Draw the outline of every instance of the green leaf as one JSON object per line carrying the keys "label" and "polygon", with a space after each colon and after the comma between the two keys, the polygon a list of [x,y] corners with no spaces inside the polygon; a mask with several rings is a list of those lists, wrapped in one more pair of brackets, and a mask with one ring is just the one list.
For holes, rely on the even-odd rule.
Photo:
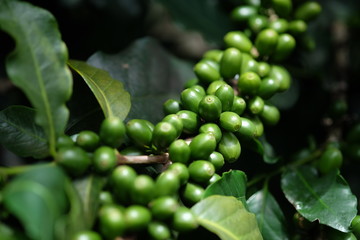
{"label": "green leaf", "polygon": [[67,207],[67,202],[64,187],[66,177],[62,171],[57,167],[51,166],[38,166],[18,176],[6,186],[3,192],[3,199],[6,209],[20,220],[28,236],[33,239],[49,240],[54,239],[54,227],[60,216],[64,214]]}
{"label": "green leaf", "polygon": [[0,112],[0,143],[8,149],[17,155],[22,157],[26,157],[43,158],[49,155],[49,151],[45,134],[42,128],[35,124],[35,110],[24,106],[11,106]]}
{"label": "green leaf", "polygon": [[130,96],[128,92],[124,89],[122,83],[112,78],[109,73],[101,69],[92,66],[84,62],[75,60],[70,60],[68,63],[69,66],[80,75],[81,75],[95,96],[99,103],[104,113],[105,117],[118,117],[123,120],[125,119],[130,109],[131,104],[130,100]]}
{"label": "green leaf", "polygon": [[162,108],[163,104],[167,99],[172,98],[178,99],[184,82],[194,77],[194,74],[192,69],[193,65],[178,59],[166,52],[160,44],[155,40],[151,38],[143,38],[136,41],[126,49],[119,53],[113,55],[97,52],[88,59],[89,64],[108,71],[113,78],[118,79],[123,82],[125,87],[131,96],[131,109],[127,118],[132,119],[139,118],[148,120],[154,123],[160,121],[163,117],[163,112]]}
{"label": "green leaf", "polygon": [[247,211],[242,202],[231,196],[223,196],[215,195],[206,198],[194,205],[191,209],[196,216],[200,225],[219,236],[223,240],[233,240],[262,239],[256,220],[255,215]]}
{"label": "green leaf", "polygon": [[81,179],[77,180],[73,182],[74,186],[78,193],[80,197],[82,204],[83,212],[83,216],[82,221],[84,221],[86,228],[90,229],[93,225],[97,215],[97,211],[99,206],[99,196],[102,189],[105,183],[105,179],[101,177],[95,175],[91,175]]}
{"label": "green leaf", "polygon": [[8,33],[15,39],[16,47],[6,60],[6,67],[7,73],[12,82],[23,91],[36,111],[35,122],[44,129],[49,143],[50,153],[54,155],[57,136],[63,133],[69,116],[69,113],[65,103],[71,96],[72,86],[72,78],[71,73],[66,65],[67,57],[67,50],[65,44],[62,42],[55,18],[46,10],[33,6],[25,2],[5,0],[0,2],[0,29]]}
{"label": "green leaf", "polygon": [[343,232],[348,232],[351,221],[357,215],[357,199],[351,192],[350,188],[344,179],[335,171],[329,173],[323,176],[318,176],[316,169],[309,166],[303,166],[298,169],[290,169],[282,175],[281,184],[282,189],[286,197],[295,207],[300,214],[310,221],[318,220],[321,223]]}
{"label": "green leaf", "polygon": [[242,171],[238,170],[231,170],[231,171],[223,173],[222,178],[207,187],[204,193],[204,194],[203,198],[210,197],[208,196],[215,195],[232,196],[237,198],[239,200],[246,206],[246,186],[247,178],[246,174]]}
{"label": "green leaf", "polygon": [[243,144],[250,149],[255,152],[261,155],[262,156],[265,163],[272,164],[277,163],[280,159],[280,157],[276,155],[275,151],[271,144],[266,140],[264,136],[263,136],[258,139],[256,138],[246,139],[241,143]]}
{"label": "green leaf", "polygon": [[282,239],[288,239],[287,231],[285,227],[286,225],[285,218],[281,209],[276,200],[268,190],[267,187],[255,193],[247,200],[247,204],[250,211],[255,214],[258,222],[259,228],[265,240]]}

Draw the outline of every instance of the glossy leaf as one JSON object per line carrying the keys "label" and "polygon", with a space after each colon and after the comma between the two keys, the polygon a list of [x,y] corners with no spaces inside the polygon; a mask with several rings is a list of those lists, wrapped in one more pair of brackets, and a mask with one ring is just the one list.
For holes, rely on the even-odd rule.
{"label": "glossy leaf", "polygon": [[69,111],[64,103],[70,98],[72,89],[72,77],[70,72],[66,65],[67,58],[68,58],[66,46],[62,41],[55,19],[50,13],[43,9],[35,7],[25,2],[4,0],[0,2],[0,29],[6,32],[14,38],[16,43],[16,47],[6,60],[6,67],[7,73],[11,81],[24,92],[27,97],[36,111],[35,122],[44,129],[49,143],[50,153],[55,155],[55,145],[57,136],[63,133],[69,116]]}
{"label": "glossy leaf", "polygon": [[222,177],[218,180],[206,188],[203,198],[210,197],[208,196],[214,195],[233,196],[237,198],[239,200],[246,206],[246,185],[247,179],[246,175],[243,171],[235,170],[231,170],[231,171],[223,173]]}
{"label": "glossy leaf", "polygon": [[286,197],[295,207],[300,214],[310,221],[318,220],[321,223],[343,232],[348,232],[351,221],[357,214],[357,198],[352,194],[349,186],[343,178],[335,171],[329,173],[323,176],[318,176],[316,169],[309,166],[304,166],[297,169],[290,169],[282,175],[281,184],[282,189]]}
{"label": "glossy leaf", "polygon": [[255,193],[247,200],[247,204],[250,212],[255,214],[258,222],[259,228],[265,240],[280,239],[288,239],[287,231],[285,227],[286,225],[285,218],[283,213],[281,209],[276,200],[267,188],[263,188],[263,189]]}
{"label": "glossy leaf", "polygon": [[45,158],[49,153],[46,136],[42,128],[35,124],[35,110],[24,106],[11,106],[0,112],[0,143],[9,150],[19,156],[24,157]]}
{"label": "glossy leaf", "polygon": [[64,187],[66,177],[62,171],[58,167],[50,166],[39,166],[19,175],[4,188],[3,195],[3,199],[6,209],[20,220],[28,236],[34,239],[44,239],[49,240],[54,239],[54,229],[56,221],[65,213],[67,206],[67,202]]}
{"label": "glossy leaf", "polygon": [[194,205],[191,209],[197,217],[199,224],[203,227],[219,236],[223,240],[233,240],[262,239],[256,220],[255,215],[247,211],[242,202],[236,199],[235,197],[214,195],[206,198]]}
{"label": "glossy leaf", "polygon": [[78,193],[80,197],[82,204],[83,216],[82,221],[85,221],[86,228],[90,229],[93,225],[97,215],[97,211],[99,206],[99,196],[102,189],[105,183],[104,178],[95,175],[91,175],[82,179],[74,181],[74,186]]}
{"label": "glossy leaf", "polygon": [[165,51],[154,39],[148,38],[143,38],[136,41],[126,49],[119,53],[113,55],[97,52],[88,59],[88,63],[94,66],[108,71],[113,78],[118,79],[124,83],[125,89],[131,94],[131,109],[127,118],[132,119],[137,118],[146,119],[154,123],[160,121],[163,117],[162,104],[170,98],[178,99],[184,82],[194,77],[192,65],[176,58]]}
{"label": "glossy leaf", "polygon": [[82,77],[89,87],[95,96],[101,107],[104,113],[105,117],[118,117],[123,120],[127,115],[130,110],[131,103],[129,93],[123,88],[123,84],[117,80],[112,78],[109,73],[101,69],[94,67],[90,65],[85,62],[74,60],[69,60],[68,65]]}
{"label": "glossy leaf", "polygon": [[262,156],[265,163],[272,164],[276,163],[279,161],[280,157],[276,155],[275,151],[271,144],[267,142],[264,136],[263,136],[258,139],[256,138],[249,139],[245,139],[242,143],[243,144],[250,149],[255,152],[261,155]]}

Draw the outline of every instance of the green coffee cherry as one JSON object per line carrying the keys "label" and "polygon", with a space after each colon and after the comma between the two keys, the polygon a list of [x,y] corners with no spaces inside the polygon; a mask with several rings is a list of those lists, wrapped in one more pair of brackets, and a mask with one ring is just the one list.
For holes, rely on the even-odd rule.
{"label": "green coffee cherry", "polygon": [[348,110],[348,105],[346,100],[344,99],[335,99],[331,105],[330,104],[328,112],[330,117],[334,119],[338,119],[344,116]]}
{"label": "green coffee cherry", "polygon": [[273,9],[274,9],[278,16],[285,17],[289,15],[292,10],[292,0],[271,0]]}
{"label": "green coffee cherry", "polygon": [[296,42],[293,36],[285,33],[286,34],[280,34],[279,37],[278,41],[274,54],[272,55],[272,59],[276,61],[281,61],[285,59],[291,54],[294,49],[296,45]]}
{"label": "green coffee cherry", "polygon": [[176,163],[172,163],[168,168],[168,170],[175,172],[178,176],[180,181],[180,185],[184,185],[188,181],[189,177],[189,173],[188,169],[186,165],[180,162],[174,162]]}
{"label": "green coffee cherry", "polygon": [[221,179],[221,176],[215,173],[210,179],[208,183],[208,185],[209,185],[215,182],[220,179]]}
{"label": "green coffee cherry", "polygon": [[169,147],[168,153],[169,151],[169,157],[171,160],[171,161],[175,163],[176,162],[187,164],[190,159],[191,150],[190,149],[189,145],[182,139],[178,139],[174,141],[173,141]]}
{"label": "green coffee cherry", "polygon": [[133,203],[138,204],[145,205],[149,203],[154,197],[155,187],[155,182],[150,176],[142,174],[136,177],[132,183],[132,185],[130,188],[130,195]]}
{"label": "green coffee cherry", "polygon": [[241,94],[249,94],[253,95],[257,93],[259,86],[260,88],[261,80],[260,78],[256,73],[252,72],[248,72],[241,74],[241,75],[238,81],[238,87]]}
{"label": "green coffee cherry", "polygon": [[231,132],[235,132],[239,130],[241,127],[242,123],[241,119],[239,115],[233,112],[227,111],[229,112],[225,112],[221,113],[219,121],[220,126],[224,129]]}
{"label": "green coffee cherry", "polygon": [[125,124],[123,122],[120,118],[114,117],[110,117],[112,118],[108,118],[104,119],[100,126],[99,135],[101,142],[109,146],[114,148],[118,148],[123,142],[125,138],[126,132]]}
{"label": "green coffee cherry", "polygon": [[262,15],[253,15],[255,16],[251,16],[248,21],[249,28],[255,33],[257,33],[264,29],[268,27],[268,18]]}
{"label": "green coffee cherry", "polygon": [[81,231],[76,234],[73,238],[70,239],[72,240],[102,240],[101,236],[96,232],[87,230],[83,231]]}
{"label": "green coffee cherry", "polygon": [[214,165],[215,169],[215,171],[218,171],[224,166],[225,162],[223,155],[220,153],[215,151],[211,153],[208,159],[208,161],[212,163]]}
{"label": "green coffee cherry", "polygon": [[256,116],[250,119],[254,124],[256,128],[256,133],[255,137],[259,137],[263,135],[264,129],[264,127],[262,121]]}
{"label": "green coffee cherry", "polygon": [[236,134],[240,139],[243,138],[247,139],[248,138],[253,138],[257,136],[257,131],[256,126],[250,119],[242,117],[242,126]]}
{"label": "green coffee cherry", "polygon": [[221,86],[225,84],[226,84],[226,82],[222,80],[218,80],[220,81],[215,81],[210,84],[207,89],[206,92],[209,95],[214,95],[217,89]]}
{"label": "green coffee cherry", "polygon": [[93,155],[93,166],[96,172],[100,173],[105,174],[109,172],[114,169],[117,164],[117,159],[115,151],[113,148],[107,146],[104,146],[97,148]]}
{"label": "green coffee cherry", "polygon": [[211,49],[213,50],[209,50],[203,55],[203,59],[209,59],[219,63],[222,57],[223,51],[218,49]]}
{"label": "green coffee cherry", "polygon": [[146,207],[139,205],[132,205],[125,209],[124,214],[126,225],[127,230],[132,232],[135,231],[140,231],[144,229],[146,229],[152,218],[152,216],[150,210]]}
{"label": "green coffee cherry", "polygon": [[204,194],[204,190],[205,191],[203,187],[197,184],[189,183],[187,183],[184,187],[181,192],[181,198],[184,203],[188,206],[191,206],[195,204],[201,200]]}
{"label": "green coffee cherry", "polygon": [[219,117],[221,112],[222,112],[222,104],[220,100],[217,96],[213,95],[207,95],[203,97],[199,104],[199,106],[198,110],[199,114],[205,121],[212,122],[216,121]]}
{"label": "green coffee cherry", "polygon": [[163,172],[156,178],[155,183],[155,195],[156,197],[167,196],[171,196],[175,195],[180,187],[180,178],[178,174],[174,171],[173,171],[168,170]]}
{"label": "green coffee cherry", "polygon": [[275,50],[278,40],[279,36],[277,32],[275,30],[268,28],[263,30],[257,35],[257,36],[255,40],[255,46],[261,56],[268,56],[272,54]]}
{"label": "green coffee cherry", "polygon": [[231,31],[233,32],[228,32],[224,37],[224,41],[226,46],[228,47],[232,47],[236,48],[242,52],[249,53],[252,48],[252,43],[250,40],[243,32],[239,31]]}
{"label": "green coffee cherry", "polygon": [[185,232],[190,231],[195,229],[199,226],[195,216],[194,215],[191,210],[187,208],[182,206],[183,207],[179,207],[174,214],[172,220],[172,225],[173,229],[179,232]]}
{"label": "green coffee cherry", "polygon": [[170,239],[171,235],[171,232],[169,228],[165,223],[155,221],[151,221],[153,222],[150,222],[147,228],[147,230],[151,238],[155,240],[165,240]]}
{"label": "green coffee cherry", "polygon": [[268,77],[263,79],[262,80],[260,86],[258,90],[258,95],[264,99],[268,99],[272,97],[273,95],[277,93],[280,87],[280,83],[276,79]]}
{"label": "green coffee cherry", "polygon": [[177,132],[177,136],[180,136],[181,132],[182,134],[183,127],[183,123],[179,116],[175,114],[170,114],[166,116],[162,119],[162,122],[167,122],[173,125],[175,128]]}
{"label": "green coffee cherry", "polygon": [[280,119],[280,113],[277,107],[276,107],[272,105],[265,104],[263,110],[259,115],[261,119],[263,122],[264,123],[268,125],[272,125],[272,126],[277,124]]}
{"label": "green coffee cherry", "polygon": [[347,142],[356,143],[360,143],[360,122],[356,122],[355,124],[351,126],[351,127],[347,133],[346,136],[346,140]]}
{"label": "green coffee cherry", "polygon": [[130,200],[130,188],[132,185],[137,175],[136,171],[131,167],[126,165],[122,165],[117,167],[113,170],[113,171],[110,177],[110,183],[115,196],[121,203],[128,203]]}
{"label": "green coffee cherry", "polygon": [[248,101],[248,108],[251,113],[255,115],[261,113],[264,107],[264,102],[262,98],[258,96],[256,96],[254,97]]}
{"label": "green coffee cherry", "polygon": [[215,93],[215,96],[217,96],[221,102],[222,107],[222,111],[227,111],[231,110],[232,104],[233,106],[234,96],[234,92],[233,88],[229,85],[228,84],[224,84],[217,89]]}
{"label": "green coffee cherry", "polygon": [[153,133],[152,140],[152,144],[159,150],[163,150],[169,146],[178,136],[179,134],[177,129],[171,123],[167,122],[159,122],[155,127]]}
{"label": "green coffee cherry", "polygon": [[194,71],[198,79],[202,82],[206,83],[210,83],[214,81],[219,80],[221,76],[217,69],[212,66],[208,63],[204,62],[200,62],[196,64],[194,68]]}
{"label": "green coffee cherry", "polygon": [[279,86],[278,91],[281,92],[285,91],[286,90],[290,87],[291,83],[291,77],[289,73],[284,67],[277,65],[273,65],[271,68],[269,75],[269,77],[279,82]]}
{"label": "green coffee cherry", "polygon": [[231,19],[234,21],[242,22],[247,20],[252,16],[256,15],[257,13],[257,8],[253,6],[249,6],[243,5],[244,6],[239,6],[233,9],[230,15]]}
{"label": "green coffee cherry", "polygon": [[114,199],[112,193],[108,191],[101,191],[99,195],[99,203],[102,207],[102,205],[114,204]]}
{"label": "green coffee cherry", "polygon": [[181,92],[181,102],[184,109],[189,110],[196,113],[198,112],[198,107],[201,100],[203,96],[197,91],[193,89],[189,88],[184,90]]}
{"label": "green coffee cherry", "polygon": [[124,234],[125,230],[127,227],[124,214],[122,209],[119,206],[115,205],[105,205],[100,208],[99,213],[98,220],[99,224],[99,228],[101,235],[105,237],[105,239],[113,239]]}
{"label": "green coffee cherry", "polygon": [[259,62],[258,64],[258,68],[257,72],[260,77],[262,78],[267,76],[270,72],[271,67],[270,66],[268,63],[264,62]]}
{"label": "green coffee cherry", "polygon": [[251,55],[247,54],[244,53],[242,58],[242,62],[240,72],[240,74],[243,74],[249,72],[253,72],[257,73],[258,71],[258,63],[257,61],[253,59]]}
{"label": "green coffee cherry", "polygon": [[186,110],[182,110],[177,113],[178,117],[179,116],[183,123],[183,132],[187,134],[195,134],[200,126],[200,120],[197,114],[193,112]]}
{"label": "green coffee cherry", "polygon": [[223,78],[228,79],[232,78],[237,74],[238,74],[240,70],[242,57],[242,53],[236,48],[231,47],[224,50],[220,63],[220,73]]}
{"label": "green coffee cherry", "polygon": [[215,172],[215,168],[213,164],[211,162],[204,160],[196,160],[191,163],[188,168],[189,169],[190,179],[195,182],[198,183],[205,183],[213,176]]}
{"label": "green coffee cherry", "polygon": [[220,71],[220,67],[219,62],[213,60],[207,59],[202,59],[197,63],[202,63],[200,64],[204,63],[207,64],[218,72]]}
{"label": "green coffee cherry", "polygon": [[223,132],[223,136],[221,140],[218,145],[218,152],[220,152],[223,156],[225,160],[226,161],[230,163],[235,162],[239,157],[241,153],[241,148],[240,143],[236,136],[233,133],[229,132]]}
{"label": "green coffee cherry", "polygon": [[288,21],[285,19],[280,18],[278,19],[277,19],[273,21],[269,24],[269,28],[273,29],[274,30],[278,33],[281,34],[281,33],[285,33],[287,31],[288,27]]}
{"label": "green coffee cherry", "polygon": [[179,101],[172,99],[168,99],[163,105],[163,111],[166,115],[171,114],[175,114],[179,111],[181,110],[181,106]]}
{"label": "green coffee cherry", "polygon": [[202,97],[206,95],[206,93],[204,87],[203,87],[200,85],[197,84],[191,87],[189,88],[193,90],[194,90],[199,93]]}
{"label": "green coffee cherry", "polygon": [[232,106],[231,111],[239,115],[243,114],[244,110],[245,112],[246,107],[246,103],[244,99],[240,97],[236,96],[235,96],[233,101],[233,105]]}
{"label": "green coffee cherry", "polygon": [[151,142],[153,133],[153,129],[148,125],[152,124],[149,121],[141,119],[133,119],[129,121],[128,121],[126,125],[126,132],[129,138],[138,146],[142,147],[151,145]]}
{"label": "green coffee cherry", "polygon": [[289,22],[288,26],[288,30],[291,34],[295,35],[299,35],[305,33],[307,29],[307,23],[302,20],[294,20],[290,22]]}
{"label": "green coffee cherry", "polygon": [[341,151],[337,148],[332,146],[328,146],[323,153],[318,161],[317,165],[319,170],[322,174],[325,174],[333,170],[338,169],[342,166],[343,161],[343,157]]}
{"label": "green coffee cherry", "polygon": [[351,228],[352,232],[357,236],[355,237],[359,237],[360,235],[360,215],[358,215],[352,220],[351,224]]}
{"label": "green coffee cherry", "polygon": [[65,169],[66,172],[73,176],[78,176],[82,175],[86,172],[89,167],[91,163],[90,157],[88,155],[82,148],[75,146],[71,147],[65,147],[60,149],[57,153],[55,158],[58,165]]}
{"label": "green coffee cherry", "polygon": [[99,137],[95,132],[87,130],[83,130],[85,131],[82,131],[77,135],[76,142],[77,145],[87,151],[92,151],[96,149],[96,148],[99,144]]}
{"label": "green coffee cherry", "polygon": [[64,135],[62,135],[58,137],[56,143],[56,148],[58,149],[66,147],[70,147],[74,146],[75,143],[74,142],[70,136]]}
{"label": "green coffee cherry", "polygon": [[220,128],[217,124],[213,123],[206,123],[201,126],[199,130],[199,133],[212,133],[214,136],[217,144],[221,139],[222,135],[222,132]]}
{"label": "green coffee cherry", "polygon": [[321,5],[317,2],[313,1],[307,1],[301,5],[296,9],[294,14],[295,18],[295,19],[299,19],[304,21],[308,21],[312,20],[318,16],[321,13],[322,9]]}
{"label": "green coffee cherry", "polygon": [[154,218],[160,220],[165,220],[171,218],[179,206],[178,202],[175,198],[168,196],[164,196],[155,199],[149,203],[149,207]]}
{"label": "green coffee cherry", "polygon": [[211,133],[201,133],[199,134],[193,138],[189,146],[191,151],[191,159],[207,159],[211,153],[215,150],[216,146],[216,140],[215,136]]}

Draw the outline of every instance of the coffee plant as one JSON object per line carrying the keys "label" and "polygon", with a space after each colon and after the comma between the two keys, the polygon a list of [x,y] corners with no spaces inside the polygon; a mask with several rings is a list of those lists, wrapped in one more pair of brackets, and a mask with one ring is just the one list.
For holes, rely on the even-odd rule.
{"label": "coffee plant", "polygon": [[[8,89],[0,114],[0,141],[3,146],[0,171],[0,240],[27,239],[39,240],[212,239],[232,240],[239,239],[357,239],[360,235],[360,218],[357,214],[357,165],[360,158],[360,123],[349,72],[357,70],[347,58],[350,53],[350,24],[339,21],[330,34],[323,24],[331,2],[283,0],[214,1],[209,11],[210,1],[146,1],[148,12],[145,26],[131,20],[120,24],[132,12],[120,11],[115,1],[61,1],[56,11],[49,3],[0,0],[0,34],[2,90]],[[180,28],[168,19],[163,23],[159,18],[166,7],[186,26],[195,26],[202,17],[203,35],[211,41],[200,41],[198,47],[184,46],[195,41],[187,29]],[[123,26],[128,24],[129,39],[117,42],[124,48],[113,50],[119,35],[107,35],[108,19]],[[64,26],[71,28],[72,23],[77,30],[67,46],[59,30],[69,35]],[[67,24],[54,17],[65,9],[69,17]],[[98,46],[102,50],[87,57],[89,46]],[[140,38],[135,27],[152,29]],[[322,59],[316,59],[318,51],[333,51]],[[334,45],[317,45],[319,36]],[[137,4],[141,1],[122,1],[122,4]],[[100,37],[105,44],[98,45]],[[182,45],[176,50],[175,43]],[[353,28],[359,20],[355,18]],[[299,91],[303,87],[309,91]]]}

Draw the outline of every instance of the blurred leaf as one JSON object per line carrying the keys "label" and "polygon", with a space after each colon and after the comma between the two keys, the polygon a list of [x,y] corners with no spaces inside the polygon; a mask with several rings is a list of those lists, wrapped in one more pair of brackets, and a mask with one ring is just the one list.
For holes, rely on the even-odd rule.
{"label": "blurred leaf", "polygon": [[191,30],[199,31],[208,41],[213,42],[221,46],[223,42],[223,36],[228,32],[232,30],[234,26],[233,26],[229,16],[227,10],[222,8],[220,1],[206,1],[198,0],[188,1],[166,0],[157,0],[162,4],[168,9],[171,15],[174,19],[179,25]]}
{"label": "blurred leaf", "polygon": [[343,232],[348,232],[352,219],[357,215],[357,199],[351,192],[350,188],[344,179],[334,171],[323,176],[319,177],[315,168],[308,166],[303,166],[298,169],[290,169],[282,175],[281,184],[282,189],[286,197],[295,207],[299,213],[311,222],[317,220],[322,224],[326,225]]}
{"label": "blurred leaf", "polygon": [[280,157],[277,156],[274,149],[270,143],[268,142],[264,136],[257,138],[246,139],[241,143],[247,146],[246,147],[259,154],[262,156],[265,163],[272,164],[276,163],[279,161]]}
{"label": "blurred leaf", "polygon": [[83,213],[82,219],[85,223],[86,228],[90,229],[93,225],[97,215],[97,211],[99,206],[99,196],[102,189],[105,183],[105,179],[101,177],[95,175],[91,175],[79,180],[74,181],[74,186],[78,193],[80,197],[82,203]]}
{"label": "blurred leaf", "polygon": [[257,192],[250,197],[247,201],[248,207],[251,212],[255,214],[258,222],[259,228],[265,240],[282,239],[288,239],[287,232],[285,228],[286,224],[284,215],[280,207],[273,196],[268,190],[268,188],[264,188]]}
{"label": "blurred leaf", "polygon": [[182,89],[184,82],[195,76],[194,75],[191,64],[181,61],[168,53],[160,46],[156,40],[149,38],[143,38],[136,41],[125,50],[117,54],[113,55],[97,52],[89,58],[88,63],[94,66],[108,71],[113,78],[118,79],[124,83],[125,89],[131,94],[131,109],[127,118],[132,119],[139,118],[148,120],[154,123],[159,121],[163,118],[162,106],[165,101],[170,98],[179,98],[179,94]]}
{"label": "blurred leaf", "polygon": [[235,197],[239,200],[242,201],[243,205],[246,206],[246,185],[247,179],[246,175],[243,171],[237,170],[230,170],[229,172],[225,172],[220,179],[206,188],[203,198],[206,198],[212,195],[216,195],[231,196]]}
{"label": "blurred leaf", "polygon": [[66,100],[70,99],[72,88],[72,79],[71,74],[66,65],[67,57],[67,50],[65,44],[62,42],[55,18],[46,10],[32,6],[25,2],[5,0],[0,2],[0,29],[8,33],[15,39],[16,47],[6,60],[6,67],[7,73],[12,82],[23,91],[33,106],[36,110],[35,122],[43,128],[48,138],[50,154],[55,154],[55,146],[57,136],[63,133],[69,116],[69,112],[65,104]]}
{"label": "blurred leaf", "polygon": [[197,217],[199,224],[208,230],[218,235],[223,240],[233,240],[262,239],[256,220],[255,215],[247,211],[241,201],[237,200],[235,197],[214,195],[206,198],[194,205],[191,209]]}
{"label": "blurred leaf", "polygon": [[105,71],[89,65],[81,61],[71,60],[67,63],[71,68],[81,75],[97,99],[103,111],[106,118],[111,117],[118,117],[124,120],[129,112],[131,104],[130,100],[130,96],[128,92],[124,90],[122,83],[110,77],[109,73]]}
{"label": "blurred leaf", "polygon": [[0,112],[0,143],[5,147],[17,155],[22,157],[26,157],[43,158],[49,155],[46,136],[42,128],[35,124],[35,110],[24,106],[11,106]]}
{"label": "blurred leaf", "polygon": [[269,101],[271,103],[281,110],[287,110],[292,108],[297,102],[299,98],[300,92],[300,88],[299,83],[297,79],[292,78],[290,86],[290,88],[283,92],[275,94]]}
{"label": "blurred leaf", "polygon": [[28,238],[24,236],[23,235],[23,234],[18,231],[15,230],[4,224],[0,222],[0,232],[1,240],[19,240],[19,239],[23,240],[27,240]]}
{"label": "blurred leaf", "polygon": [[61,215],[63,215],[67,207],[66,197],[64,188],[66,177],[62,171],[58,167],[50,166],[39,166],[24,173],[19,175],[4,188],[3,194],[3,198],[6,209],[20,220],[28,236],[34,239],[50,240],[54,238],[54,226]]}

